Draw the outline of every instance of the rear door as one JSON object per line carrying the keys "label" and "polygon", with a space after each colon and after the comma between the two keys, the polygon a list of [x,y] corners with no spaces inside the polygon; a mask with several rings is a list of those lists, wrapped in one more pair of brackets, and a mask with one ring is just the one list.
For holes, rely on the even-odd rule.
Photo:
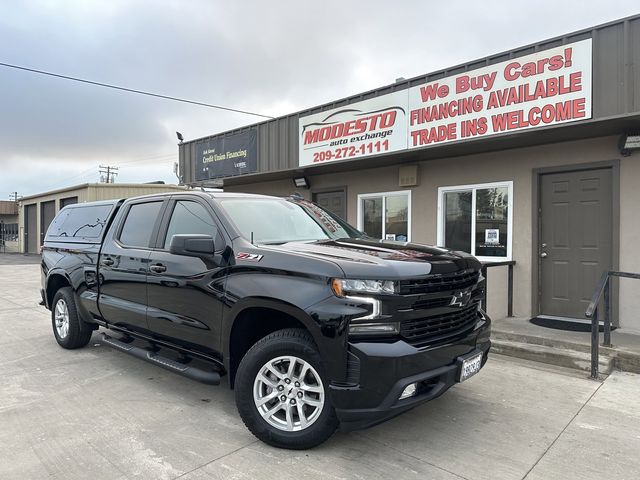
{"label": "rear door", "polygon": [[[156,248],[152,252],[149,259],[148,292],[148,316],[149,328],[155,335],[165,337],[178,342],[187,347],[196,346],[200,349],[220,351],[219,339],[224,291],[226,262],[222,255],[226,247],[226,239],[210,205],[198,196],[186,196],[182,195],[173,198],[167,209],[163,223],[159,233]],[[208,256],[198,257],[174,255],[169,252],[171,237],[177,234],[207,234],[213,237],[217,254]]]}
{"label": "rear door", "polygon": [[165,202],[163,198],[156,197],[133,201],[124,205],[104,241],[100,256],[99,269],[99,308],[101,315],[107,322],[136,331],[148,331],[146,314],[147,306],[147,281],[149,257],[151,253],[151,247],[155,242]]}

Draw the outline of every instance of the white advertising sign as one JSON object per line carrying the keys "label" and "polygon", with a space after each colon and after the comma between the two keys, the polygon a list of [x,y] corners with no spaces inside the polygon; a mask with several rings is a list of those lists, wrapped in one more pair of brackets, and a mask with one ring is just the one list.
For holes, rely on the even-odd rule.
{"label": "white advertising sign", "polygon": [[300,137],[299,166],[323,163],[328,161],[348,159],[381,154],[407,149],[407,116],[407,91],[400,91],[309,116],[300,119],[299,126]]}
{"label": "white advertising sign", "polygon": [[592,68],[592,41],[588,39],[456,75],[407,89],[305,117],[299,119],[299,165],[303,166],[375,155],[410,149],[423,148],[446,143],[473,139],[591,118]]}
{"label": "white advertising sign", "polygon": [[431,145],[481,137],[591,118],[591,65],[592,54],[590,39],[525,56],[442,79],[409,89],[408,148],[421,148]]}

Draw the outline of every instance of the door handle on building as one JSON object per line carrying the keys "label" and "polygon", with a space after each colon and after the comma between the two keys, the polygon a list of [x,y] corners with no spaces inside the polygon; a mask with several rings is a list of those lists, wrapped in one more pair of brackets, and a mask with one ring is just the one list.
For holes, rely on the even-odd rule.
{"label": "door handle on building", "polygon": [[541,258],[545,258],[549,255],[545,252],[542,252],[540,255]]}

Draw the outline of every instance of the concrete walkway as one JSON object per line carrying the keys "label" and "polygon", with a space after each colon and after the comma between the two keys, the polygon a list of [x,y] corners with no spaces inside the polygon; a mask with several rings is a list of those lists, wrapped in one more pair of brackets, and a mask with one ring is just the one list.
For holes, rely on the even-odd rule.
{"label": "concrete walkway", "polygon": [[235,409],[233,393],[226,388],[198,384],[95,343],[82,350],[66,351],[58,347],[53,337],[48,312],[38,305],[39,265],[0,265],[0,479],[279,479],[531,479],[637,479],[640,468],[640,375],[614,373],[603,383],[592,381],[580,373],[494,355],[479,375],[447,392],[444,396],[377,427],[349,434],[339,433],[319,448],[307,452],[279,450],[260,443],[246,430]]}

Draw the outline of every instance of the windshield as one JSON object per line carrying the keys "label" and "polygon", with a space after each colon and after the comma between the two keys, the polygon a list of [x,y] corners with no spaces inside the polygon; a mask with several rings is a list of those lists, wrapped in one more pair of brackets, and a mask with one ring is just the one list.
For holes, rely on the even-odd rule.
{"label": "windshield", "polygon": [[329,212],[310,202],[276,198],[221,198],[220,203],[223,209],[234,223],[243,237],[255,243],[270,244],[280,244],[289,242],[312,241],[343,238],[359,238],[365,235]]}

